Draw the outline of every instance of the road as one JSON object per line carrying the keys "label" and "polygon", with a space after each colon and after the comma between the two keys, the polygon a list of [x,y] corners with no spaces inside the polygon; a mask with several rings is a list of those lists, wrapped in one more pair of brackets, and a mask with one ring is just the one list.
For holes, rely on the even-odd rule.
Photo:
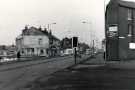
{"label": "road", "polygon": [[[33,84],[26,87],[31,88],[28,90],[135,90],[135,61],[123,62],[124,61],[117,63],[110,63],[105,65],[101,54],[100,54],[95,57],[97,58],[90,59],[87,61],[77,65],[69,69],[65,69],[61,71],[56,72],[53,74],[51,75],[53,76],[46,81],[44,81],[44,78],[39,79],[36,81],[32,83]],[[134,68],[133,66],[134,64]]]}
{"label": "road", "polygon": [[[45,77],[46,80],[50,75],[51,74],[57,71],[68,67],[74,64],[74,61],[72,56],[67,56],[65,57],[60,57],[49,59],[43,60],[29,61],[21,62],[10,64],[1,65],[0,68],[0,90],[23,90],[21,89],[20,88],[26,85],[31,82],[32,82],[36,79],[40,77]],[[85,56],[81,59],[79,59],[77,60],[81,60],[89,56]]]}

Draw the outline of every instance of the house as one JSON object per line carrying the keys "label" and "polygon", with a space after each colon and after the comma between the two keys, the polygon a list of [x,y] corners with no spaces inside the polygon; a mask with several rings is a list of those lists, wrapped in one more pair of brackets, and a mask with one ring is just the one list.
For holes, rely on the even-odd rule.
{"label": "house", "polygon": [[31,56],[29,57],[34,56],[44,56],[48,57],[49,56],[53,56],[57,55],[59,50],[59,46],[60,40],[53,35],[52,36],[51,30],[49,33],[46,28],[44,29],[43,30],[40,26],[39,28],[33,27],[33,26],[28,28],[26,25],[25,29],[22,30],[22,34],[21,34],[16,38],[16,42],[17,50],[20,54],[22,56],[27,57]]}
{"label": "house", "polygon": [[135,2],[119,0],[110,0],[110,1],[106,8],[105,19],[105,27],[106,43],[106,60],[110,61],[111,60],[124,60],[135,59],[135,28]]}
{"label": "house", "polygon": [[56,36],[52,35],[51,31],[50,31],[49,35],[48,39],[49,37],[49,44],[48,55],[51,56],[59,56],[60,54],[60,41]]}

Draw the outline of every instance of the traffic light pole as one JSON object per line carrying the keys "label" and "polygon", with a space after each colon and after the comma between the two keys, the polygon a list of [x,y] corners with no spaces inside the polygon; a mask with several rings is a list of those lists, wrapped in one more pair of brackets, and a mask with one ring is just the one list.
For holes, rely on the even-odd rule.
{"label": "traffic light pole", "polygon": [[77,55],[76,48],[74,48],[74,60],[76,65],[77,63],[77,58],[76,60]]}
{"label": "traffic light pole", "polygon": [[74,59],[76,65],[77,63],[77,50],[76,50],[78,46],[78,37],[73,37],[72,40],[72,46],[74,50]]}

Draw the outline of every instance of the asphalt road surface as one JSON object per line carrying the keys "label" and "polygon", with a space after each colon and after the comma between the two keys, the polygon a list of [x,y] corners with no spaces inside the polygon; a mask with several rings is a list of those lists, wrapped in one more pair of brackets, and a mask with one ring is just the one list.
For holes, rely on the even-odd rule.
{"label": "asphalt road surface", "polygon": [[[135,61],[128,62],[124,62],[114,63],[112,64],[110,63],[106,65],[105,66],[104,61],[101,54],[100,54],[96,56],[96,58],[91,59],[87,61],[72,68],[59,71],[51,75],[53,76],[47,80],[49,81],[44,81],[44,78],[39,79],[30,85],[27,86],[27,88],[32,88],[29,90],[135,90]],[[131,68],[132,65],[132,70]],[[133,66],[134,64],[134,68]]]}
{"label": "asphalt road surface", "polygon": [[[59,57],[50,59],[42,60],[31,61],[19,62],[11,64],[7,64],[3,65],[0,66],[0,90],[24,90],[20,88],[30,83],[31,82],[35,81],[34,80],[39,78],[40,77],[44,77],[46,80],[50,75],[51,74],[59,70],[69,67],[69,66],[74,64],[74,61],[72,56],[68,56],[64,57]],[[88,56],[85,56],[81,59],[77,59],[80,60],[81,60],[87,57]]]}

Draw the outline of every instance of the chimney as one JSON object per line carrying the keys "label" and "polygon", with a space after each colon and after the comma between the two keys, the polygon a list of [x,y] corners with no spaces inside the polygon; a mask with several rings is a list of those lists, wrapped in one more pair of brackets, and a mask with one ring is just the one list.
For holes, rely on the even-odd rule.
{"label": "chimney", "polygon": [[25,30],[28,30],[28,25],[25,25]]}
{"label": "chimney", "polygon": [[38,30],[42,31],[42,29],[40,25]]}
{"label": "chimney", "polygon": [[44,28],[44,31],[47,35],[48,33],[47,28]]}
{"label": "chimney", "polygon": [[52,31],[50,29],[49,34],[52,35]]}

